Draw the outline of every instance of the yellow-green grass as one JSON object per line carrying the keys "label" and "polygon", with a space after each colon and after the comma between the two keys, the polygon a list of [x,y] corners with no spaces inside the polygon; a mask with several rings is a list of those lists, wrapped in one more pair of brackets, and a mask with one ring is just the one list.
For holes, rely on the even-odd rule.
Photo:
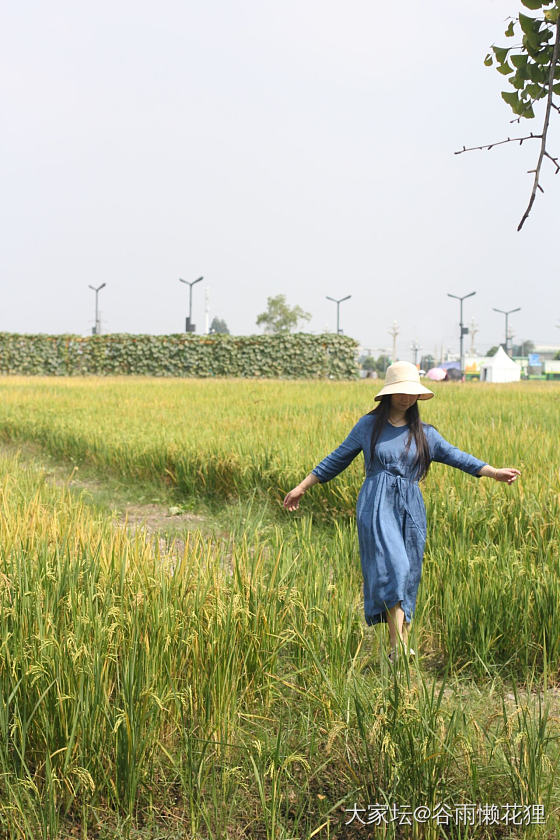
{"label": "yellow-green grass", "polygon": [[[447,439],[495,465],[518,466],[524,475],[512,488],[488,479],[476,479],[443,465],[433,464],[424,488],[429,527],[424,576],[418,602],[417,624],[423,629],[425,648],[453,667],[474,669],[478,674],[508,668],[522,675],[533,669],[542,672],[545,660],[552,680],[560,665],[560,623],[558,431],[559,384],[533,382],[508,385],[470,384],[435,384],[436,398],[421,404],[422,418],[435,424]],[[199,500],[245,499],[259,493],[261,501],[270,500],[282,518],[282,496],[343,439],[356,420],[373,406],[376,388],[369,382],[269,382],[132,379],[87,379],[5,378],[0,385],[0,435],[13,440],[32,440],[55,455],[122,476],[127,481],[167,481],[193,505]],[[312,511],[320,520],[351,528],[355,500],[364,473],[361,456],[337,479],[306,494],[301,515]],[[357,543],[350,539],[348,566],[357,564]]]}
{"label": "yellow-green grass", "polygon": [[[363,633],[354,524],[316,525],[308,515],[261,531],[249,517],[244,535],[226,545],[191,534],[182,555],[162,552],[144,535],[130,536],[66,490],[49,486],[45,476],[6,456],[0,459],[0,836],[8,838],[183,838],[300,840],[354,836],[357,826],[344,827],[352,804],[397,803],[398,807],[445,804],[452,810],[461,803],[494,803],[502,816],[506,804],[544,805],[546,820],[531,836],[552,839],[558,833],[558,709],[550,689],[541,698],[529,690],[547,689],[546,677],[519,691],[507,685],[508,671],[493,674],[482,686],[447,675],[440,679],[421,664],[392,674],[379,655],[379,638]],[[383,837],[480,838],[527,836],[528,827],[450,827],[448,835],[432,820],[404,831],[394,822]],[[430,616],[430,596],[424,595],[424,616]],[[443,575],[434,571],[425,590]]]}
{"label": "yellow-green grass", "polygon": [[[52,379],[46,378],[4,378],[0,380],[0,432],[7,438],[35,440],[57,455],[84,461],[136,478],[159,478],[173,482],[186,493],[221,497],[248,492],[258,485],[276,498],[339,442],[358,418],[374,406],[373,396],[378,387],[368,382],[335,383],[220,380],[170,380],[131,378]],[[435,424],[454,443],[496,463],[512,462],[528,468],[523,484],[541,496],[557,486],[556,457],[560,384],[531,382],[510,385],[458,384],[435,384],[436,399],[421,404],[424,419]],[[314,499],[317,507],[332,505],[351,511],[363,467],[358,462]],[[458,487],[463,477],[437,469],[430,487]]]}

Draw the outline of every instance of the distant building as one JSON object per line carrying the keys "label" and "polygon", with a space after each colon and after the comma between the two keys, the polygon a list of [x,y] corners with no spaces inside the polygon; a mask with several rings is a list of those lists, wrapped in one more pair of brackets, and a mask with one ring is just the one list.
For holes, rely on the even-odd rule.
{"label": "distant building", "polygon": [[535,345],[534,349],[532,352],[539,355],[542,361],[546,360],[550,360],[554,359],[555,355],[560,352],[560,345]]}

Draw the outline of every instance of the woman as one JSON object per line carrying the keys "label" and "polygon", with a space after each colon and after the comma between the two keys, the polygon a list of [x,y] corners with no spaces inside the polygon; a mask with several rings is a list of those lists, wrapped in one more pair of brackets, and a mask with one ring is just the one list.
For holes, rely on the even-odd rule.
{"label": "woman", "polygon": [[431,460],[451,465],[477,477],[486,476],[511,485],[521,473],[515,468],[496,468],[448,443],[433,426],[420,422],[417,399],[431,399],[435,394],[422,385],[416,367],[410,362],[396,362],[388,367],[384,386],[375,398],[380,405],[359,420],[343,443],[316,466],[303,481],[286,495],[283,506],[289,511],[296,509],[304,493],[314,484],[329,481],[346,468],[361,450],[364,454],[366,476],[357,500],[357,522],[363,581],[365,619],[368,625],[386,621],[389,628],[391,662],[397,658],[397,645],[401,643],[406,654],[414,654],[408,647],[408,630],[414,612],[421,573],[426,534],[426,513],[418,482],[426,476]]}

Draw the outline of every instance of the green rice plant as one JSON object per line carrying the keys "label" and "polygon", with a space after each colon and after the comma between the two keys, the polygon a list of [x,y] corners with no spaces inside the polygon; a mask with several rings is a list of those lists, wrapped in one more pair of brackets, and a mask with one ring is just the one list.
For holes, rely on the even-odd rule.
{"label": "green rice plant", "polygon": [[[228,498],[229,535],[185,534],[184,548],[171,550],[141,531],[132,536],[87,502],[11,457],[0,460],[0,832],[9,838],[89,836],[123,836],[160,831],[167,821],[188,837],[344,837],[344,807],[370,798],[435,805],[439,802],[543,802],[548,824],[531,828],[535,837],[554,836],[557,826],[558,716],[551,687],[558,673],[558,493],[552,429],[555,387],[531,386],[531,412],[522,387],[440,390],[429,415],[449,439],[492,462],[518,464],[525,471],[519,484],[509,489],[434,464],[424,490],[430,523],[424,573],[412,630],[419,661],[392,674],[382,667],[387,628],[363,626],[360,567],[352,509],[362,476],[359,463],[328,485],[312,489],[293,518],[270,504],[337,442],[371,396],[367,383],[179,383],[136,380],[80,383],[4,380],[0,414],[2,435],[32,440],[56,454],[125,476],[127,482],[181,478],[192,494],[185,504]],[[416,837],[491,837],[490,829],[417,825]],[[549,691],[549,705],[539,708],[535,687]],[[539,450],[528,445],[539,417]],[[175,418],[190,422],[188,436]]]}

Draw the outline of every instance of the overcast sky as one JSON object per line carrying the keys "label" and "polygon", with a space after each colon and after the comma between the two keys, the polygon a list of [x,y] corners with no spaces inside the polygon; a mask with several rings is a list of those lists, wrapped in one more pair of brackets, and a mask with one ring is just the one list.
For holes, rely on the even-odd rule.
{"label": "overcast sky", "polygon": [[[560,181],[545,162],[544,187],[522,232],[515,232],[529,196],[538,143],[454,156],[455,149],[539,130],[538,119],[517,127],[499,93],[509,83],[482,63],[491,43],[504,44],[506,18],[520,9],[520,0],[402,0],[394,2],[311,0],[174,0],[83,3],[30,1],[4,4],[0,44],[0,87],[2,100],[1,167],[0,331],[89,334],[93,322],[94,294],[87,285],[108,284],[99,294],[104,332],[166,333],[183,331],[188,291],[177,279],[205,278],[193,290],[193,319],[203,332],[206,294],[211,318],[218,314],[237,335],[261,332],[254,322],[270,296],[282,293],[313,315],[305,330],[336,330],[336,306],[324,297],[353,296],[341,306],[341,327],[376,354],[392,343],[388,331],[397,320],[399,357],[410,358],[413,339],[429,353],[443,345],[457,351],[459,304],[446,294],[478,293],[465,302],[465,322],[478,324],[475,346],[482,351],[504,338],[504,317],[491,309],[522,308],[509,319],[517,342],[560,343],[560,292],[558,256]],[[553,116],[552,152],[560,152],[559,117]]]}

